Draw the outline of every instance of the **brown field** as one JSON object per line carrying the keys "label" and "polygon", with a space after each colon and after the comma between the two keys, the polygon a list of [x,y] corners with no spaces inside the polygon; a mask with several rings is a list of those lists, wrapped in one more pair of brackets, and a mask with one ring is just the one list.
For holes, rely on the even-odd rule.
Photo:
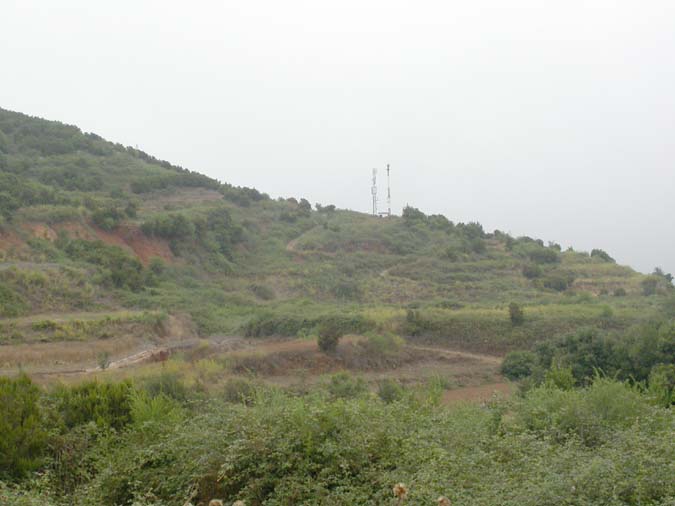
{"label": "brown field", "polygon": [[[217,390],[230,378],[241,377],[285,388],[303,389],[325,381],[326,376],[341,371],[348,371],[362,378],[374,388],[384,379],[393,379],[404,385],[412,386],[438,380],[447,388],[442,401],[446,403],[489,399],[495,391],[507,396],[512,389],[499,374],[500,357],[434,347],[407,344],[397,352],[385,356],[366,353],[359,344],[360,336],[345,337],[334,355],[327,355],[319,351],[314,341],[305,339],[246,339],[238,337],[217,337],[209,339],[149,339],[142,342],[136,337],[119,337],[89,342],[26,343],[0,346],[0,374],[14,374],[21,368],[43,384],[62,381],[75,382],[90,378],[113,379],[140,378],[166,371],[178,372],[189,384],[199,383],[211,390]],[[100,370],[96,358],[102,353],[108,353],[112,361],[106,370]]]}

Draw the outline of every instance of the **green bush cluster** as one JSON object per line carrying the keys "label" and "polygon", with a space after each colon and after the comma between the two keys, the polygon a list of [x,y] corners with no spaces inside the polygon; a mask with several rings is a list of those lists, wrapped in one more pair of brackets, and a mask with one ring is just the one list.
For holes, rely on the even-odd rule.
{"label": "green bush cluster", "polygon": [[650,377],[656,373],[661,385],[669,384],[657,370],[662,371],[661,366],[675,363],[675,324],[671,321],[658,321],[645,323],[622,332],[607,333],[596,329],[582,330],[560,338],[539,343],[532,352],[515,351],[508,354],[502,363],[502,372],[511,379],[518,379],[532,375],[535,382],[542,382],[546,371],[559,367],[568,367],[577,383],[586,385],[598,374],[639,382],[649,382]]}
{"label": "green bush cluster", "polygon": [[[582,389],[571,390],[541,385],[512,400],[446,408],[424,395],[407,395],[401,386],[392,382],[381,382],[376,396],[369,393],[359,379],[342,374],[331,377],[325,387],[305,395],[286,394],[275,389],[262,389],[255,394],[229,403],[215,399],[182,408],[162,395],[153,397],[135,389],[129,394],[131,419],[122,431],[82,424],[56,437],[51,451],[58,451],[59,459],[44,459],[37,468],[48,472],[41,486],[26,480],[22,488],[0,484],[0,498],[12,504],[72,504],[77,506],[150,505],[182,506],[188,501],[199,505],[217,497],[227,503],[316,505],[393,504],[392,485],[403,481],[408,487],[407,503],[433,505],[441,494],[456,503],[481,506],[561,504],[668,505],[675,499],[675,441],[672,437],[675,424],[672,411],[652,405],[648,396],[625,384],[603,378]],[[33,403],[42,408],[38,390],[33,387]]]}

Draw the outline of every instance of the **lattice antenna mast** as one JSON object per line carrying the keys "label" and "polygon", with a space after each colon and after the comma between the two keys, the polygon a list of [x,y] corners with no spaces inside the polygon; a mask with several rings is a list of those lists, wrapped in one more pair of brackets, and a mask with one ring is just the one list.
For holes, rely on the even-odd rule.
{"label": "lattice antenna mast", "polygon": [[376,181],[377,173],[377,169],[373,167],[372,174],[372,185],[371,189],[372,199],[372,212],[373,216],[378,216],[377,205],[377,179]]}
{"label": "lattice antenna mast", "polygon": [[387,216],[391,217],[391,198],[390,177],[390,167],[388,163],[387,165],[387,204],[388,208],[387,212]]}

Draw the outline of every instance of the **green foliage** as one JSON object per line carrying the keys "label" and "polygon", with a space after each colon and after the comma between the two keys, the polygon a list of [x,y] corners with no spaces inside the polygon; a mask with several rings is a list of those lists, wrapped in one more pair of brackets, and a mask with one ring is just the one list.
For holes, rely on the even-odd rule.
{"label": "green foliage", "polygon": [[332,319],[330,320],[326,320],[320,323],[317,329],[317,342],[319,349],[325,353],[334,353],[336,350],[340,339],[344,334],[344,333],[337,319]]}
{"label": "green foliage", "polygon": [[507,354],[501,364],[501,374],[512,380],[518,380],[531,375],[537,363],[537,357],[534,353],[526,351],[515,351]]}
{"label": "green foliage", "polygon": [[544,271],[540,265],[532,263],[528,263],[523,266],[522,270],[523,276],[529,279],[534,279],[538,278],[542,276]]}
{"label": "green foliage", "polygon": [[514,302],[509,303],[509,314],[510,320],[513,325],[522,325],[525,321],[525,317],[524,312],[521,306]]}
{"label": "green foliage", "polygon": [[547,248],[537,243],[538,242],[521,241],[514,251],[519,254],[528,258],[528,259],[536,264],[554,264],[560,262],[560,253],[554,248]]}
{"label": "green foliage", "polygon": [[231,378],[226,381],[223,390],[223,397],[226,402],[235,403],[251,404],[254,400],[256,395],[256,386],[249,380],[238,378]]}
{"label": "green foliage", "polygon": [[406,206],[402,212],[402,216],[406,224],[413,224],[416,222],[422,222],[426,220],[427,216],[423,212],[416,208],[410,206]]}
{"label": "green foliage", "polygon": [[659,404],[666,407],[675,404],[675,364],[657,364],[651,369],[649,377],[649,391],[657,400]]}
{"label": "green foliage", "polygon": [[375,356],[384,356],[398,353],[404,345],[404,340],[398,335],[391,333],[369,332],[366,337],[366,340],[358,343],[366,352]]}
{"label": "green foliage", "polygon": [[610,438],[614,428],[621,427],[628,429],[640,415],[647,415],[651,410],[647,400],[635,390],[624,384],[605,379],[597,379],[585,390],[563,390],[546,386],[532,390],[517,408],[517,425],[544,437],[550,437],[559,442],[576,437],[586,446],[598,446]]}
{"label": "green foliage", "polygon": [[139,260],[127,253],[118,246],[111,246],[99,241],[87,241],[80,239],[70,239],[64,235],[57,240],[57,245],[70,259],[87,262],[102,267],[103,282],[118,288],[127,288],[134,291],[142,288],[144,284],[143,267]]}
{"label": "green foliage", "polygon": [[656,294],[659,283],[658,277],[652,275],[642,280],[641,285],[642,287],[643,295],[647,296],[651,296]]}
{"label": "green foliage", "polygon": [[591,252],[591,257],[593,258],[597,258],[605,262],[615,263],[615,260],[607,253],[604,250],[600,249],[593,249]]}
{"label": "green foliage", "polygon": [[150,376],[146,377],[139,383],[141,387],[148,395],[152,399],[161,396],[181,402],[187,402],[189,395],[189,391],[181,379],[179,374],[163,370],[160,374]]}
{"label": "green foliage", "polygon": [[567,290],[573,281],[573,277],[569,273],[557,272],[553,271],[542,278],[542,285],[546,288],[561,292]]}
{"label": "green foliage", "polygon": [[359,377],[354,377],[345,371],[332,375],[326,387],[330,395],[333,399],[349,399],[358,397],[364,394],[367,390],[367,385],[363,379]]}
{"label": "green foliage", "polygon": [[25,373],[15,378],[0,377],[0,479],[7,480],[19,479],[40,468],[44,461],[46,455],[48,440],[48,433],[43,418],[44,414],[39,402],[40,392]]}
{"label": "green foliage", "polygon": [[100,352],[97,356],[97,363],[100,369],[103,370],[107,369],[110,364],[111,359],[110,358],[110,354],[106,351],[102,351],[104,352]]}
{"label": "green foliage", "polygon": [[91,381],[72,387],[59,386],[53,393],[55,408],[62,418],[65,426],[70,429],[93,421],[98,427],[122,430],[131,420],[131,399],[132,387],[130,382],[112,383],[103,383],[96,381]]}
{"label": "green foliage", "polygon": [[29,306],[24,298],[9,286],[0,283],[0,317],[14,317],[25,313],[29,308]]}
{"label": "green foliage", "polygon": [[404,390],[400,383],[392,379],[387,378],[379,382],[377,392],[378,397],[384,402],[388,404],[394,402],[398,401],[402,399],[404,395]]}
{"label": "green foliage", "polygon": [[92,220],[96,225],[104,230],[111,231],[115,229],[125,217],[125,213],[122,211],[114,207],[98,208],[92,215]]}
{"label": "green foliage", "polygon": [[192,239],[196,230],[194,224],[184,214],[167,214],[165,215],[160,215],[142,223],[141,228],[146,235],[151,236],[155,236],[170,240],[175,239]]}

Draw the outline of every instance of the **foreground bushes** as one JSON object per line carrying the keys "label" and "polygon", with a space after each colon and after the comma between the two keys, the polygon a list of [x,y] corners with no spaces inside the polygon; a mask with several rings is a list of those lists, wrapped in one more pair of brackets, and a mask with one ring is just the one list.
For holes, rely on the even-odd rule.
{"label": "foreground bushes", "polygon": [[[42,482],[26,483],[34,492],[24,492],[0,484],[0,501],[9,504],[52,504],[93,505],[182,506],[188,501],[198,505],[218,496],[228,503],[240,498],[250,505],[377,505],[393,503],[392,484],[400,482],[408,484],[408,504],[433,505],[440,494],[452,498],[453,504],[487,506],[593,505],[672,504],[675,499],[675,418],[672,411],[651,405],[649,398],[622,383],[602,379],[581,390],[564,390],[548,386],[536,388],[520,399],[446,409],[421,393],[403,392],[401,386],[381,385],[379,395],[388,402],[380,402],[361,382],[343,374],[332,377],[325,388],[301,397],[246,385],[246,396],[235,395],[228,404],[215,399],[195,405],[189,412],[163,395],[152,398],[144,392],[131,393],[132,419],[123,430],[100,433],[78,429],[68,432],[75,457],[66,460],[68,468],[59,470],[57,461],[47,466]],[[68,476],[78,476],[71,489],[58,487]]]}

